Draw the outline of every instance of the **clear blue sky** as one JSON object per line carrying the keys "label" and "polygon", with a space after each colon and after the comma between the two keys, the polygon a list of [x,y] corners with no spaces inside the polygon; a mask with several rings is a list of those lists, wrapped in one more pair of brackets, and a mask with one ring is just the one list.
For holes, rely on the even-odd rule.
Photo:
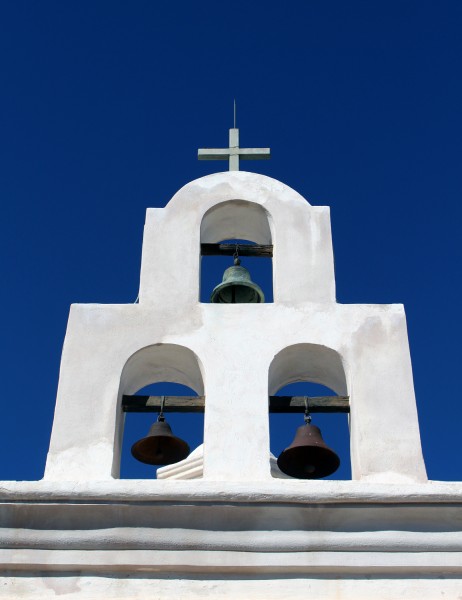
{"label": "clear blue sky", "polygon": [[[226,145],[234,97],[237,101],[242,146],[271,146],[271,161],[243,163],[243,167],[274,177],[296,189],[313,204],[331,206],[338,302],[347,303],[404,303],[406,308],[424,455],[431,479],[462,480],[460,441],[462,411],[459,393],[461,322],[460,316],[462,101],[462,2],[438,0],[337,1],[173,2],[37,2],[16,0],[0,6],[0,83],[1,324],[2,413],[0,443],[0,479],[37,479],[42,477],[52,422],[61,350],[71,302],[131,303],[137,296],[143,224],[146,207],[164,206],[176,190],[191,180],[226,167],[224,163],[196,161],[197,147]],[[329,443],[337,449],[335,431],[326,434]]]}

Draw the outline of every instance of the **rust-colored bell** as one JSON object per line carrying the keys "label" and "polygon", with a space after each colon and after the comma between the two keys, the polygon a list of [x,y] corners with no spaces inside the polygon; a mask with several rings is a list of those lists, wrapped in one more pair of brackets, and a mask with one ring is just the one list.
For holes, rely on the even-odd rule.
{"label": "rust-colored bell", "polygon": [[307,422],[298,428],[292,444],[281,453],[277,461],[278,466],[282,472],[292,477],[302,479],[316,479],[328,476],[336,471],[340,464],[340,460],[337,454],[325,444],[319,428]]}
{"label": "rust-colored bell", "polygon": [[136,442],[131,448],[131,452],[134,457],[141,462],[152,465],[169,465],[180,461],[184,459],[189,455],[190,451],[189,445],[183,440],[173,435],[170,426],[165,420],[163,416],[159,416],[157,421],[151,427],[147,436]]}

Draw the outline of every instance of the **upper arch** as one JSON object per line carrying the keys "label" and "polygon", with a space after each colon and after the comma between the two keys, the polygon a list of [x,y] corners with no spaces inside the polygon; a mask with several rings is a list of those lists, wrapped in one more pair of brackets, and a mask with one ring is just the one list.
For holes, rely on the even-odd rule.
{"label": "upper arch", "polygon": [[215,205],[204,214],[201,224],[201,243],[216,243],[226,239],[242,239],[251,240],[259,244],[272,244],[272,234],[271,230],[272,220],[267,210],[255,202],[244,200],[228,200]]}
{"label": "upper arch", "polygon": [[346,377],[342,359],[338,352],[326,346],[308,343],[301,343],[288,346],[275,355],[269,367],[269,394],[273,395],[281,388],[291,383],[308,381],[324,385],[330,388],[340,395],[348,395]]}
{"label": "upper arch", "polygon": [[297,191],[274,179],[258,174],[241,171],[214,173],[191,182],[178,191],[164,208],[151,208],[147,210],[144,234],[139,303],[148,302],[171,308],[173,304],[184,306],[192,306],[199,301],[200,243],[216,243],[226,239],[244,239],[261,244],[272,244],[275,249],[273,260],[273,289],[275,302],[335,302],[335,283],[329,211],[328,207],[312,207]]}
{"label": "upper arch", "polygon": [[155,344],[142,348],[129,357],[122,370],[120,387],[123,394],[132,394],[147,385],[160,382],[180,383],[191,388],[199,395],[203,395],[204,391],[202,372],[202,366],[196,354],[187,347],[175,344]]}
{"label": "upper arch", "polygon": [[211,174],[197,179],[190,182],[177,191],[168,203],[166,209],[176,209],[177,205],[184,203],[191,207],[191,197],[198,197],[204,213],[215,204],[231,200],[245,200],[259,204],[266,205],[271,212],[269,205],[277,199],[278,204],[293,203],[305,206],[310,206],[306,199],[293,189],[281,182],[270,177],[254,173],[242,171],[231,171]]}

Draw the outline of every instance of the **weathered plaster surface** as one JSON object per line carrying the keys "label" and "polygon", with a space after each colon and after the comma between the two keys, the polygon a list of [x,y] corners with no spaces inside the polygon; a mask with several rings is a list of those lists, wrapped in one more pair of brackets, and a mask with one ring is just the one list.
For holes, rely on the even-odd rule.
{"label": "weathered plaster surface", "polygon": [[249,598],[286,598],[289,589],[295,598],[314,596],[331,600],[376,597],[389,599],[405,593],[408,598],[431,599],[437,594],[453,599],[459,598],[462,567],[462,484],[438,482],[401,485],[332,481],[312,481],[277,480],[258,484],[193,481],[131,481],[116,480],[103,482],[2,482],[0,486],[0,598],[45,598],[57,596],[83,598],[170,598],[169,594],[183,598]]}
{"label": "weathered plaster surface", "polygon": [[[401,305],[343,305],[336,303],[332,245],[328,207],[311,207],[299,194],[278,181],[245,172],[226,172],[203,178],[184,186],[163,209],[148,209],[144,236],[139,305],[74,305],[71,310],[63,352],[54,423],[44,479],[39,482],[0,482],[0,598],[138,598],[321,599],[462,598],[462,483],[428,482],[422,456],[404,309]],[[351,398],[350,422],[353,481],[300,481],[282,476],[269,452],[268,397],[284,385],[301,380],[320,382]],[[158,481],[118,480],[123,421],[120,398],[158,380],[183,383],[206,397],[204,443],[183,462],[160,469]],[[273,271],[274,303],[259,305],[215,305],[199,303],[200,243],[239,237],[274,246]]]}
{"label": "weathered plaster surface", "polygon": [[[53,432],[45,475],[47,479],[98,480],[117,476],[119,451],[113,445],[120,423],[120,398],[123,393],[133,393],[148,383],[147,373],[151,373],[151,382],[170,380],[184,383],[200,392],[204,385],[207,404],[204,437],[206,443],[204,476],[211,479],[255,481],[269,478],[268,375],[276,374],[270,393],[289,382],[302,379],[301,364],[306,361],[306,379],[322,382],[342,394],[348,392],[351,399],[351,429],[353,478],[372,476],[382,481],[426,480],[421,450],[404,313],[401,305],[366,306],[306,303],[295,308],[273,305],[207,305],[198,303],[191,311],[194,327],[181,333],[165,334],[165,313],[140,304],[127,306],[77,305],[72,308],[64,350]],[[254,431],[245,447],[234,444],[235,432],[228,425],[236,413],[242,414],[241,425]],[[156,343],[171,349],[167,362],[154,364]],[[175,352],[178,358],[187,353],[191,360],[183,370],[173,364]],[[284,359],[284,351],[293,346],[288,355],[299,355],[298,362]],[[223,444],[230,444],[226,459],[221,451]],[[223,386],[223,364],[230,382]],[[382,424],[393,421],[393,428],[385,428]],[[371,356],[364,352],[363,345],[371,349]],[[242,331],[246,332],[246,344],[242,342]],[[325,360],[307,360],[318,355]]]}
{"label": "weathered plaster surface", "polygon": [[[123,419],[120,410],[120,395],[133,393],[150,382],[173,381],[188,385],[206,396],[203,469],[203,479],[227,481],[263,481],[272,479],[269,452],[268,397],[287,383],[303,380],[317,381],[351,397],[351,448],[353,478],[387,482],[425,481],[426,476],[421,449],[404,310],[401,305],[343,305],[336,303],[333,256],[328,207],[313,207],[291,188],[267,177],[244,172],[226,172],[204,177],[183,187],[163,209],[148,209],[144,235],[139,305],[74,305],[71,311],[63,354],[54,425],[45,475],[46,479],[100,480],[118,476]],[[274,243],[273,273],[274,303],[262,304],[219,305],[199,303],[200,263],[200,243],[232,238],[242,238],[265,244]],[[236,435],[246,440],[246,444],[235,444]],[[229,424],[240,425],[238,433]],[[393,421],[393,427],[382,426]]]}

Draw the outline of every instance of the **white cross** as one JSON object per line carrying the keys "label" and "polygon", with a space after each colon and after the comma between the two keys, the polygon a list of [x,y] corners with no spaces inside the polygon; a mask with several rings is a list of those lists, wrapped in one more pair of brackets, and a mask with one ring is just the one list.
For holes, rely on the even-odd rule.
{"label": "white cross", "polygon": [[229,130],[229,148],[214,148],[198,149],[198,160],[225,160],[229,159],[229,171],[239,171],[239,158],[251,160],[255,160],[270,159],[270,148],[239,148],[239,129],[234,127]]}

